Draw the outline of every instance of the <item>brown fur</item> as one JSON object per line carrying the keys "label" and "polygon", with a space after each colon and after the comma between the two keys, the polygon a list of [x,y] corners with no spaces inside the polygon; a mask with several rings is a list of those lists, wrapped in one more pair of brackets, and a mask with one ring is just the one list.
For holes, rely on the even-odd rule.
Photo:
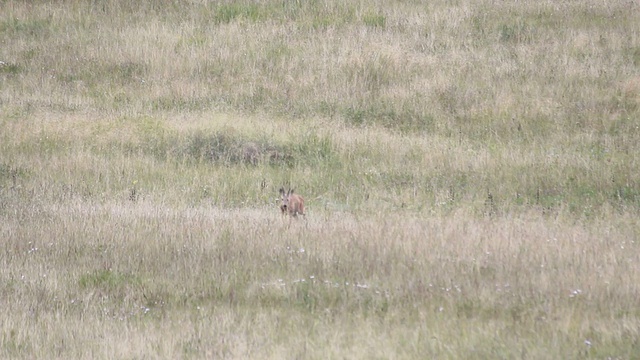
{"label": "brown fur", "polygon": [[288,214],[292,217],[297,217],[298,214],[305,216],[304,203],[303,197],[299,195],[294,193],[294,189],[290,189],[289,191],[285,192],[284,188],[280,189],[281,200],[281,204],[280,208],[283,214],[284,215]]}

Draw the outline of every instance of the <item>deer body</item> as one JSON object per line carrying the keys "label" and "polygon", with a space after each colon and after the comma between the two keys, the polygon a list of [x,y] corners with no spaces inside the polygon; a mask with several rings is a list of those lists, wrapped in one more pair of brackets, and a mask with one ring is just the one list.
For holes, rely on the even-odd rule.
{"label": "deer body", "polygon": [[285,192],[284,188],[280,189],[281,200],[281,204],[280,208],[284,216],[288,214],[288,215],[292,217],[297,217],[298,214],[305,216],[304,207],[304,201],[303,197],[295,193],[293,189],[288,190],[290,191]]}

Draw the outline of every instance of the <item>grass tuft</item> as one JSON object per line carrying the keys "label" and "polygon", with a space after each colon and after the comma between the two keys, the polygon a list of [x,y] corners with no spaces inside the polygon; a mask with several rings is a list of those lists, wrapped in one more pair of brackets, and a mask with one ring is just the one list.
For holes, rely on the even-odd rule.
{"label": "grass tuft", "polygon": [[3,62],[5,61],[0,61],[0,74],[14,75],[18,74],[21,70],[20,66],[18,64]]}
{"label": "grass tuft", "polygon": [[385,28],[386,24],[386,18],[383,14],[366,13],[363,17],[362,22],[367,26],[377,28]]}
{"label": "grass tuft", "polygon": [[252,22],[259,20],[261,16],[261,8],[256,4],[230,3],[225,4],[220,4],[216,9],[213,19],[214,23],[219,23],[226,24],[238,19],[243,19]]}

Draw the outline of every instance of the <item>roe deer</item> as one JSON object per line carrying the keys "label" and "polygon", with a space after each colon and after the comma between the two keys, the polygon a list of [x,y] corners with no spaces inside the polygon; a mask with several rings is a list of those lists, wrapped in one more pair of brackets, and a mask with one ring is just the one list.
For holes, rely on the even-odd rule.
{"label": "roe deer", "polygon": [[294,189],[290,189],[289,191],[285,192],[284,188],[280,188],[279,192],[281,196],[281,204],[280,208],[283,214],[284,215],[288,214],[292,217],[297,217],[298,214],[305,216],[306,220],[306,215],[304,211],[304,201],[303,197],[299,195],[294,193]]}

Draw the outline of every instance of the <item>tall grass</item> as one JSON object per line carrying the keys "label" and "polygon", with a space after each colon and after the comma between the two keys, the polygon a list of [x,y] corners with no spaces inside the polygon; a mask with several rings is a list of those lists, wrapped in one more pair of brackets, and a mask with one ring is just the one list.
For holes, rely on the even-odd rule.
{"label": "tall grass", "polygon": [[[207,2],[109,0],[41,2],[5,1],[0,4],[0,238],[5,239],[0,254],[0,356],[8,358],[557,358],[637,358],[640,350],[638,239],[640,235],[639,113],[640,109],[640,13],[635,2],[562,2],[464,1],[400,2],[273,1]],[[307,222],[282,219],[275,199],[280,186],[293,187],[306,198]]]}

